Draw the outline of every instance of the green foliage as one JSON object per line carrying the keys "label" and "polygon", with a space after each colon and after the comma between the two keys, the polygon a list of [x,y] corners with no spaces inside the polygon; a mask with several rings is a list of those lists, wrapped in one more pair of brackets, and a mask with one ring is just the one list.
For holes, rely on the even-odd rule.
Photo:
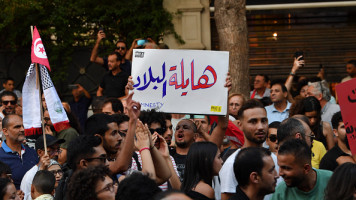
{"label": "green foliage", "polygon": [[0,0],[0,6],[3,10],[0,14],[0,49],[10,49],[15,52],[19,49],[30,49],[31,41],[30,25],[36,25],[39,31],[47,52],[54,75],[54,81],[65,80],[67,69],[71,62],[71,56],[74,50],[73,46],[92,46],[96,39],[96,35],[99,27],[103,27],[107,37],[105,45],[112,49],[113,43],[119,39],[125,39],[129,46],[135,38],[145,38],[150,37],[156,41],[164,34],[174,34],[179,42],[183,42],[180,37],[176,34],[172,22],[172,15],[163,9],[162,0],[99,0],[27,0]]}

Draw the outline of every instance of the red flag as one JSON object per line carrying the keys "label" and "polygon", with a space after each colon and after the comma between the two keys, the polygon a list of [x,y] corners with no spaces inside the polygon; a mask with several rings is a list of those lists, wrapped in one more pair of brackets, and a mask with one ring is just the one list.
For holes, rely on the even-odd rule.
{"label": "red flag", "polygon": [[31,50],[31,59],[32,63],[36,63],[41,64],[45,66],[51,71],[47,56],[45,49],[39,34],[35,25],[33,33],[33,38]]}

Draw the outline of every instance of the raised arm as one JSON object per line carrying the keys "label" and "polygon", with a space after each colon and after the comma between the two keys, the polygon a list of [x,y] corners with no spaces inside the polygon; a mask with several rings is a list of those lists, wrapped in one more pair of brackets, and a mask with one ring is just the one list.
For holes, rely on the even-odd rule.
{"label": "raised arm", "polygon": [[79,92],[83,92],[83,94],[84,94],[86,98],[91,99],[91,96],[89,92],[79,84],[76,84],[78,87]]}
{"label": "raised arm", "polygon": [[137,45],[137,40],[140,40],[140,38],[138,38],[134,40],[131,45],[130,49],[126,52],[125,59],[128,60],[132,61],[133,49],[135,49],[141,46]]}
{"label": "raised arm", "polygon": [[[154,145],[156,141],[151,139],[151,143],[150,145],[152,158],[154,162],[156,173],[157,178],[156,179],[156,183],[159,185],[163,184],[164,182],[168,181],[171,176],[171,173],[167,164],[167,163],[162,155],[159,151]],[[159,139],[157,135],[155,136],[153,136],[157,139]],[[146,127],[149,132],[147,125]]]}
{"label": "raised arm", "polygon": [[103,30],[100,30],[97,35],[97,39],[95,44],[92,50],[90,60],[92,62],[102,65],[104,64],[104,61],[102,57],[98,57],[98,50],[101,40],[106,37],[106,36]]}
{"label": "raised arm", "polygon": [[294,101],[290,93],[290,89],[291,89],[294,77],[295,76],[298,69],[302,67],[305,63],[305,61],[303,60],[298,60],[304,56],[299,56],[298,58],[294,58],[294,61],[293,66],[289,75],[285,83],[286,89],[287,87],[288,95],[288,100],[289,102],[293,102]]}
{"label": "raised arm", "polygon": [[133,150],[134,144],[134,137],[136,129],[137,121],[140,114],[140,110],[141,106],[140,103],[136,102],[132,100],[133,93],[132,93],[128,96],[127,100],[127,104],[128,116],[130,117],[128,130],[126,136],[124,143],[123,141],[122,149],[117,156],[115,161],[109,163],[109,167],[112,172],[117,174],[123,172],[127,170],[131,161],[132,154],[134,149]]}

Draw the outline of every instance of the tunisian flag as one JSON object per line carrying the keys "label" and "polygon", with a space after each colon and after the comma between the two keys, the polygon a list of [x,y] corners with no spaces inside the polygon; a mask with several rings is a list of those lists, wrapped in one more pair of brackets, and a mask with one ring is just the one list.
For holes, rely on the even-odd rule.
{"label": "tunisian flag", "polygon": [[33,33],[33,37],[31,51],[31,59],[32,63],[37,63],[43,65],[47,67],[49,71],[51,71],[47,56],[45,49],[36,26],[35,25]]}

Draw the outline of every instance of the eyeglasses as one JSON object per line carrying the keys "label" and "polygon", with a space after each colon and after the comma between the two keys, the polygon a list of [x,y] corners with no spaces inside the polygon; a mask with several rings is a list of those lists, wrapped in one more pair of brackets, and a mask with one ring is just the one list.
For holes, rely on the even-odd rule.
{"label": "eyeglasses", "polygon": [[47,121],[46,122],[51,120],[49,119],[51,118],[47,117],[42,118],[45,120],[43,121]]}
{"label": "eyeglasses", "polygon": [[314,140],[315,139],[315,135],[313,135],[312,131],[309,135],[307,134],[304,135],[307,136],[311,138],[311,140]]}
{"label": "eyeglasses", "polygon": [[56,153],[60,154],[62,151],[61,149],[57,149],[55,150],[49,150],[47,151],[50,156],[51,154],[51,156],[55,154]]}
{"label": "eyeglasses", "polygon": [[110,183],[108,184],[102,189],[95,193],[97,194],[108,191],[113,192],[114,192],[114,187],[117,187],[118,185],[115,181],[115,183]]}
{"label": "eyeglasses", "polygon": [[63,171],[60,169],[58,170],[48,170],[54,174],[55,177],[58,173],[58,175],[63,175]]}
{"label": "eyeglasses", "polygon": [[11,105],[15,105],[16,103],[16,101],[14,100],[12,101],[2,101],[3,106],[4,105],[8,105],[10,102]]}
{"label": "eyeglasses", "polygon": [[152,135],[155,131],[156,132],[160,135],[163,135],[166,130],[167,129],[163,128],[152,129],[151,128],[149,129]]}
{"label": "eyeglasses", "polygon": [[276,142],[277,140],[277,136],[273,134],[268,137],[271,142]]}
{"label": "eyeglasses", "polygon": [[90,161],[88,162],[95,160],[96,159],[101,160],[99,161],[103,163],[107,162],[105,161],[108,160],[108,159],[106,155],[104,156],[102,156],[90,158],[85,158],[85,160]]}
{"label": "eyeglasses", "polygon": [[230,103],[229,106],[234,107],[238,107],[240,105],[237,103],[233,104],[235,103]]}
{"label": "eyeglasses", "polygon": [[126,48],[127,47],[122,47],[118,46],[120,47],[116,47],[116,50],[125,50]]}

